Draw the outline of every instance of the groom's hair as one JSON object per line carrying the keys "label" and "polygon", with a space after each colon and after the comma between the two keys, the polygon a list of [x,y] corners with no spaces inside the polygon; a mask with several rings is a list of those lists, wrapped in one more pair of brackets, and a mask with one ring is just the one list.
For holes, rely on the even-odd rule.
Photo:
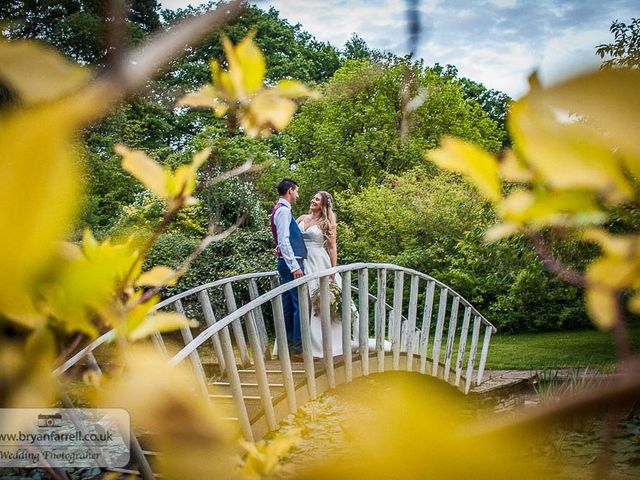
{"label": "groom's hair", "polygon": [[277,187],[277,190],[280,196],[284,196],[288,192],[290,188],[298,187],[298,185],[294,180],[288,179],[284,178],[286,179],[281,180]]}

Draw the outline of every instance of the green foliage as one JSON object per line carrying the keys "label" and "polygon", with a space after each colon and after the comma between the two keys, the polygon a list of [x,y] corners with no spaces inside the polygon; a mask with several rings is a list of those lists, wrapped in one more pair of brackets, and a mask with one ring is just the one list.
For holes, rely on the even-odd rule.
{"label": "green foliage", "polygon": [[324,87],[324,96],[316,101],[307,101],[284,133],[282,144],[283,153],[295,170],[294,175],[300,181],[302,193],[310,196],[315,188],[338,192],[347,189],[357,190],[380,180],[388,173],[397,174],[419,165],[425,165],[424,150],[439,145],[440,137],[446,133],[453,133],[476,142],[488,149],[500,149],[502,132],[476,102],[466,102],[462,88],[442,77],[417,65],[412,66],[418,83],[427,90],[426,102],[413,114],[413,128],[406,143],[402,143],[399,137],[399,126],[402,115],[399,94],[406,66],[402,63],[391,66],[371,65],[366,61],[348,61]]}
{"label": "green foliage", "polygon": [[[241,40],[252,30],[256,31],[255,42],[267,59],[267,80],[272,81],[283,78],[295,78],[306,83],[317,83],[327,80],[340,66],[339,52],[329,44],[318,41],[299,25],[292,25],[280,17],[278,11],[272,8],[265,12],[254,6],[249,6],[237,21],[214,34],[200,47],[190,52],[175,64],[170,75],[166,77],[165,81],[187,89],[194,89],[209,80],[208,59],[223,60],[223,52],[220,39],[224,35],[230,38],[234,44]],[[168,26],[182,19],[210,9],[214,6],[214,1],[207,4],[173,11],[163,10],[163,19]]]}
{"label": "green foliage", "polygon": [[[176,285],[163,290],[162,294],[165,298],[202,284],[235,275],[246,273],[262,271],[272,271],[275,267],[275,252],[270,230],[264,225],[258,229],[241,229],[223,241],[212,243],[196,258],[188,272],[180,279]],[[145,266],[164,265],[177,266],[192,252],[199,242],[195,238],[177,231],[162,234],[147,256]]]}
{"label": "green foliage", "polygon": [[[427,273],[441,280],[463,295],[482,312],[503,332],[527,332],[584,328],[588,323],[581,300],[582,292],[548,274],[525,240],[517,237],[488,246],[483,240],[483,232],[496,220],[489,206],[472,187],[455,175],[444,172],[432,174],[424,166],[397,176],[387,175],[380,185],[373,183],[359,192],[348,191],[337,194],[340,217],[338,235],[339,251],[344,263],[359,261],[395,263]],[[553,245],[559,256],[574,265],[582,266],[591,253],[586,247],[578,249],[575,243],[556,240]]]}
{"label": "green foliage", "polygon": [[[106,32],[105,27],[109,13],[107,9],[107,3],[94,0],[65,0],[61,1],[43,0],[10,0],[0,4],[0,18],[7,21],[9,26],[7,33],[9,38],[36,38],[52,45],[71,58],[82,63],[103,63],[107,54]],[[146,34],[160,26],[159,12],[159,4],[157,0],[133,0],[128,3],[129,10],[126,26],[131,41],[138,42],[144,38]]]}
{"label": "green foliage", "polygon": [[596,47],[596,54],[603,59],[603,68],[613,68],[617,67],[628,68],[640,68],[640,17],[638,18],[632,18],[629,24],[617,20],[612,23],[610,30],[614,37],[614,42],[607,44],[601,44]]}

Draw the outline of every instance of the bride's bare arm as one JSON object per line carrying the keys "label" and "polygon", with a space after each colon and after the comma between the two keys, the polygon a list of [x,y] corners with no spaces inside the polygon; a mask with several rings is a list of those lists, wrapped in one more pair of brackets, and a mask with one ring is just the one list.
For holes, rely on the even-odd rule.
{"label": "bride's bare arm", "polygon": [[304,215],[300,215],[297,219],[296,221],[299,225],[302,221],[306,221],[308,214],[302,214]]}
{"label": "bride's bare arm", "polygon": [[331,267],[335,267],[337,264],[337,250],[336,237],[337,233],[335,224],[331,229],[329,234],[326,238],[327,246],[327,250],[330,260]]}

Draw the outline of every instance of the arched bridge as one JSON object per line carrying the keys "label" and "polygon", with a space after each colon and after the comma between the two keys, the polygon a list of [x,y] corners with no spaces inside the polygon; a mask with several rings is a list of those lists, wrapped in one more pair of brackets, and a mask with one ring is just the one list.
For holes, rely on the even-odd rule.
{"label": "arched bridge", "polygon": [[[440,378],[466,393],[482,382],[491,338],[496,329],[464,298],[448,286],[428,275],[392,264],[357,263],[333,268],[280,285],[276,271],[235,276],[199,286],[160,302],[156,309],[177,311],[200,321],[202,328],[181,328],[181,342],[176,346],[176,335],[155,333],[151,338],[157,349],[168,356],[171,366],[188,361],[193,369],[200,393],[215,402],[234,407],[228,420],[238,423],[245,438],[256,441],[275,427],[280,420],[303,404],[329,389],[363,375],[390,370],[414,371]],[[282,293],[298,288],[303,346],[303,361],[292,362],[287,343],[283,312]],[[339,307],[342,319],[352,319],[354,310],[358,312],[355,321],[341,322],[343,355],[332,353],[330,307],[330,278],[340,272],[343,296]],[[311,351],[309,282],[319,285],[319,307],[322,331],[323,358],[314,358]],[[112,331],[105,334],[70,359],[54,373],[61,374],[83,360],[100,372],[94,351],[116,336]],[[132,451],[144,478],[151,474],[144,453],[133,437]],[[277,355],[272,355],[274,342],[277,346]]]}

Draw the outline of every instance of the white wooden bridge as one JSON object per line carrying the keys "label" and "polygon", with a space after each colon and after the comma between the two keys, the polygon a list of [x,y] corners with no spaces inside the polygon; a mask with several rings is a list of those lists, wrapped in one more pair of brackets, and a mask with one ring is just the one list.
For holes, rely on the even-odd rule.
{"label": "white wooden bridge", "polygon": [[[436,377],[467,393],[482,382],[491,338],[496,329],[465,299],[445,284],[425,274],[395,265],[357,263],[337,267],[280,285],[276,271],[235,276],[196,287],[160,302],[156,308],[160,310],[175,310],[200,321],[201,327],[180,330],[181,341],[176,354],[176,334],[154,334],[151,339],[156,348],[166,355],[171,366],[189,361],[195,375],[194,390],[221,405],[232,406],[234,413],[227,420],[237,423],[244,437],[250,440],[257,440],[276,427],[280,420],[306,402],[312,400],[325,391],[364,375],[392,370],[413,371]],[[342,318],[352,319],[352,301],[358,308],[358,328],[354,329],[351,321],[342,322],[343,355],[333,356],[330,334],[330,275],[340,272],[342,280]],[[298,288],[304,362],[292,362],[289,355],[283,314],[282,293]],[[320,313],[323,336],[323,358],[313,358],[311,351],[308,282],[320,280]],[[101,374],[98,350],[116,336],[111,330],[76,354],[53,373],[63,375],[75,365],[85,363]],[[155,452],[145,451],[132,434],[132,453],[140,475],[146,478],[154,478],[147,458]],[[352,349],[353,330],[358,332],[358,349]],[[279,353],[275,358],[271,353],[274,341]],[[370,348],[369,336],[375,337],[375,348]],[[385,351],[385,340],[391,344],[391,351]]]}

